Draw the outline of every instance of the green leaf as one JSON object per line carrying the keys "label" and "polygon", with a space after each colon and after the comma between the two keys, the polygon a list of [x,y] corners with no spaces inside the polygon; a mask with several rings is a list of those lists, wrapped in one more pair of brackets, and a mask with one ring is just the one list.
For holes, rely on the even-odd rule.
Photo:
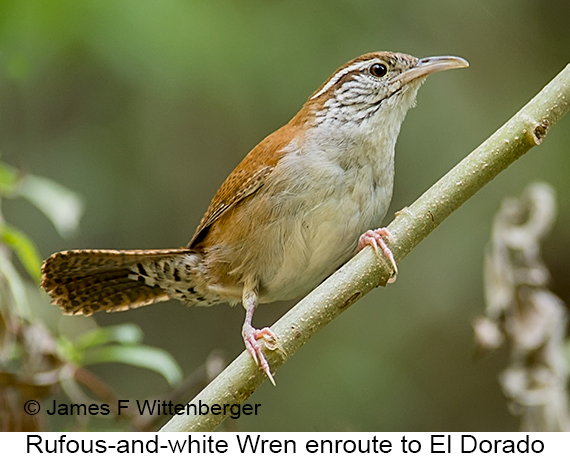
{"label": "green leaf", "polygon": [[18,182],[18,173],[16,169],[0,161],[0,194],[4,194],[3,195],[11,193],[15,190]]}
{"label": "green leaf", "polygon": [[11,306],[15,308],[19,316],[26,318],[31,318],[31,313],[28,304],[26,291],[24,282],[18,272],[14,267],[9,256],[7,255],[9,251],[2,249],[0,252],[0,275],[8,286],[4,290],[0,290],[0,308],[4,306]]}
{"label": "green leaf", "polygon": [[28,273],[36,282],[40,282],[41,258],[35,245],[27,235],[16,229],[5,224],[0,224],[0,239],[14,251],[18,257]]}
{"label": "green leaf", "polygon": [[51,221],[60,235],[65,237],[73,233],[78,228],[79,222],[83,212],[83,203],[77,194],[55,182],[46,178],[33,175],[27,175],[22,178],[18,189],[21,196],[27,199],[44,213]]}
{"label": "green leaf", "polygon": [[182,377],[182,372],[178,365],[171,355],[160,349],[148,346],[140,345],[110,345],[106,346],[97,346],[85,352],[82,362],[85,365],[109,362],[119,362],[152,370],[160,374],[166,379],[169,384],[173,385],[181,381]]}
{"label": "green leaf", "polygon": [[143,332],[137,325],[129,323],[125,324],[98,328],[88,332],[81,336],[77,341],[76,346],[78,350],[84,350],[96,346],[110,343],[129,344],[136,344],[141,342],[143,338]]}
{"label": "green leaf", "polygon": [[65,360],[75,363],[79,363],[80,357],[81,359],[80,353],[76,348],[72,341],[63,335],[59,334],[56,340],[57,347],[57,351],[60,357]]}

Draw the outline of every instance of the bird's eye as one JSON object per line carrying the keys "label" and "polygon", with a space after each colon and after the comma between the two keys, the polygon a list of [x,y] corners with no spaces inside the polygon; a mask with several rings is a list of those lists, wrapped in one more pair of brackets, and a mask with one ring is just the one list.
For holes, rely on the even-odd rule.
{"label": "bird's eye", "polygon": [[376,63],[372,65],[371,66],[369,70],[372,75],[376,77],[381,77],[385,76],[388,70],[386,66],[386,65],[380,63]]}

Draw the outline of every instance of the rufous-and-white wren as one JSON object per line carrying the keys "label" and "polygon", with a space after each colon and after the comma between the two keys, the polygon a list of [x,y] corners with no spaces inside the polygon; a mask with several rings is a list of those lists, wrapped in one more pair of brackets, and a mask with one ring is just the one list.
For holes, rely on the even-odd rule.
{"label": "rufous-and-white wren", "polygon": [[385,229],[371,230],[380,225],[387,211],[393,191],[395,143],[407,111],[414,105],[419,87],[429,74],[448,69],[465,67],[469,64],[459,57],[445,56],[419,59],[402,53],[376,52],[357,57],[336,70],[287,124],[264,139],[247,155],[220,187],[186,248],[159,250],[75,250],[56,253],[46,260],[42,269],[42,286],[65,313],[89,315],[97,311],[120,311],[174,298],[188,304],[242,303],[247,313],[242,333],[248,351],[273,382],[272,374],[258,338],[276,338],[269,328],[258,330],[252,326],[253,313],[258,304],[295,298],[306,294],[366,245],[379,246],[397,269],[383,236],[389,235]]}

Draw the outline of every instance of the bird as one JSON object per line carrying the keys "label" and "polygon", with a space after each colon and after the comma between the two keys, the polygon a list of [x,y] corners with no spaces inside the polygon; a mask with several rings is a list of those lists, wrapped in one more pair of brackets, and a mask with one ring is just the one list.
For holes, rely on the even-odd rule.
{"label": "bird", "polygon": [[121,311],[172,299],[191,305],[242,304],[246,312],[242,331],[245,347],[273,384],[274,378],[259,340],[275,344],[278,337],[268,328],[257,329],[252,326],[253,313],[259,304],[298,298],[308,293],[366,245],[387,256],[396,275],[397,266],[388,245],[391,236],[387,228],[379,228],[387,212],[393,193],[395,144],[406,114],[415,104],[418,90],[429,74],[469,66],[467,61],[457,56],[437,56],[420,59],[404,53],[382,51],[364,54],[339,67],[309,98],[297,114],[286,124],[265,138],[246,155],[217,191],[187,246],[182,248],[150,250],[68,250],[53,254],[43,263],[41,286],[65,314],[88,316],[98,311]]}

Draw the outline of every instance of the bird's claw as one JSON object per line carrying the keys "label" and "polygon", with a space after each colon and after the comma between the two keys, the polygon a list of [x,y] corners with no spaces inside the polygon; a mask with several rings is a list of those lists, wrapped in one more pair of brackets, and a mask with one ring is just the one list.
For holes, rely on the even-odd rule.
{"label": "bird's claw", "polygon": [[392,275],[388,281],[388,283],[392,283],[396,281],[398,270],[393,254],[383,237],[393,238],[391,234],[387,228],[381,228],[374,230],[368,230],[360,236],[358,243],[358,252],[368,245],[373,247],[377,255],[379,255],[379,248],[380,248],[393,267],[393,271]]}
{"label": "bird's claw", "polygon": [[255,362],[265,373],[273,385],[276,385],[268,362],[263,352],[262,346],[257,339],[263,338],[267,347],[270,348],[275,347],[277,343],[277,336],[267,327],[260,329],[256,329],[249,325],[244,325],[242,333],[245,345],[247,350]]}

